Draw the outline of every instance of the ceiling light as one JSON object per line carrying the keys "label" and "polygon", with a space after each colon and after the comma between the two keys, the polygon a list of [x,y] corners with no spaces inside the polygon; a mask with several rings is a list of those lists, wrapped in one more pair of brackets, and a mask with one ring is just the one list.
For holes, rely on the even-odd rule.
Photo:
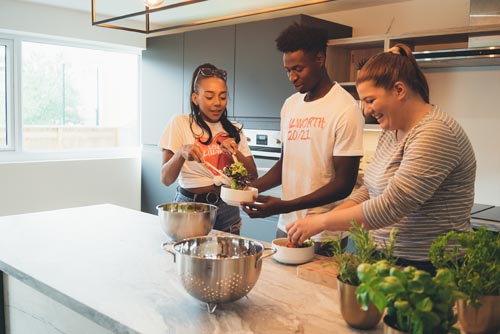
{"label": "ceiling light", "polygon": [[144,5],[150,8],[155,8],[161,5],[164,1],[165,0],[144,0]]}
{"label": "ceiling light", "polygon": [[[156,23],[154,27],[150,24],[150,15],[154,14],[155,19],[161,16],[161,14],[167,14],[176,13],[171,10],[180,8],[186,6],[192,6],[199,4],[198,8],[193,8],[192,12],[203,12],[203,6],[208,6],[208,0],[186,0],[168,4],[163,4],[164,0],[139,0],[139,3],[144,3],[146,10],[133,12],[127,14],[96,20],[96,4],[97,0],[92,0],[92,25],[108,28],[137,32],[147,34],[212,23],[242,18],[254,15],[291,9],[313,5],[337,1],[338,0],[300,0],[286,4],[272,7],[243,10],[237,13],[223,14],[217,17],[196,19],[192,19],[187,22],[173,22],[169,24],[166,19],[164,22]],[[144,28],[137,28],[137,20],[129,20],[127,19],[142,17],[144,24]],[[122,21],[122,23],[135,23],[129,26],[110,24],[110,22]],[[110,0],[98,0],[105,3]],[[122,9],[119,5],[116,9]],[[234,2],[239,0],[230,0]],[[201,3],[207,2],[205,5]]]}

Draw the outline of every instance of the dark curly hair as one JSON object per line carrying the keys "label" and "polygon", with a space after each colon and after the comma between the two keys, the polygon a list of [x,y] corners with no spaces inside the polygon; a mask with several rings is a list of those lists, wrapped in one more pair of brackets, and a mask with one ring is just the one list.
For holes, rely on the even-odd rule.
{"label": "dark curly hair", "polygon": [[[209,63],[204,63],[206,64],[199,65],[194,71],[192,75],[190,97],[190,113],[191,117],[190,120],[190,124],[191,132],[195,135],[193,128],[193,122],[195,122],[200,126],[202,130],[208,134],[207,141],[201,143],[208,144],[212,141],[213,135],[209,127],[206,123],[201,116],[200,109],[196,104],[192,101],[191,96],[196,90],[197,92],[198,83],[196,79],[199,71],[201,68],[208,69],[218,70],[217,67]],[[233,137],[237,144],[241,141],[240,134],[242,128],[237,128],[228,118],[227,111],[227,107],[223,113],[220,119],[221,124],[224,129],[229,135],[232,139]]]}
{"label": "dark curly hair", "polygon": [[300,50],[310,53],[316,53],[321,52],[326,53],[328,38],[328,32],[324,29],[318,28],[299,24],[295,22],[284,30],[280,34],[275,40],[277,49],[283,53],[294,52]]}

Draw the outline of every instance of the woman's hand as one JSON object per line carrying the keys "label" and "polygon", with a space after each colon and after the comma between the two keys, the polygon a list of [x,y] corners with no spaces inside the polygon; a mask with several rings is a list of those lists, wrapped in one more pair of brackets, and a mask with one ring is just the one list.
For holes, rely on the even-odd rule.
{"label": "woman's hand", "polygon": [[301,245],[308,239],[324,230],[323,224],[319,216],[320,215],[310,215],[302,219],[297,220],[287,225],[286,228],[289,240],[295,244]]}
{"label": "woman's hand", "polygon": [[238,145],[235,140],[234,138],[228,138],[223,141],[218,143],[222,149],[224,151],[232,155],[237,153],[238,151]]}
{"label": "woman's hand", "polygon": [[184,160],[189,161],[196,161],[202,163],[204,162],[202,150],[196,145],[190,144],[189,145],[185,145],[181,147],[180,153]]}

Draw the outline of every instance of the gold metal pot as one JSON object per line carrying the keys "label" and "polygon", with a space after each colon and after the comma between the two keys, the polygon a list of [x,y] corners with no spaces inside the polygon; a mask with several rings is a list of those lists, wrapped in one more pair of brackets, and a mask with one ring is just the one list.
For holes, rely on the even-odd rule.
{"label": "gold metal pot", "polygon": [[357,329],[369,329],[375,327],[379,322],[382,316],[374,304],[370,303],[368,310],[364,311],[358,303],[356,297],[356,292],[357,286],[344,283],[338,279],[338,290],[340,301],[340,308],[342,316],[348,325]]}
{"label": "gold metal pot", "polygon": [[500,329],[500,296],[483,296],[479,298],[481,305],[478,309],[466,304],[468,303],[464,300],[457,301],[457,307],[458,317],[462,330],[467,333],[472,334],[480,333],[483,334],[496,334]]}

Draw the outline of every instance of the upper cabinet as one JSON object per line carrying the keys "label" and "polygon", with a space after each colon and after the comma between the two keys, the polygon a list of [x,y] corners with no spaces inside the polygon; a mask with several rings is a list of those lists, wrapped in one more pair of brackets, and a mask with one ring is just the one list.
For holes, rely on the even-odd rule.
{"label": "upper cabinet", "polygon": [[352,37],[352,28],[334,23],[303,15],[293,16],[236,25],[235,63],[234,116],[248,128],[270,129],[278,130],[281,107],[286,98],[296,92],[289,81],[283,66],[283,54],[277,50],[275,40],[284,29],[294,22],[312,26],[323,27],[329,31],[329,38]]}
{"label": "upper cabinet", "polygon": [[219,68],[227,71],[227,85],[230,97],[227,108],[231,116],[234,109],[234,99],[231,97],[234,96],[234,60],[235,38],[235,25],[228,26],[192,31],[184,33],[184,67],[183,65],[184,80],[183,97],[184,113],[190,113],[190,100],[189,96],[191,89],[191,82],[194,69],[198,66],[205,63],[211,63]]}
{"label": "upper cabinet", "polygon": [[147,40],[147,48],[142,55],[142,100],[141,135],[142,143],[154,145],[158,144],[161,135],[167,123],[172,115],[182,112],[183,107],[182,102],[183,86],[182,82],[183,74],[183,35],[166,35]]}
{"label": "upper cabinet", "polygon": [[228,90],[229,94],[228,111],[230,117],[240,122],[247,128],[278,130],[281,107],[285,99],[295,92],[283,68],[282,54],[276,49],[275,40],[281,31],[294,22],[326,28],[331,38],[351,37],[353,28],[303,15],[296,15],[281,18],[193,31],[177,34],[147,38],[147,49],[143,53],[143,62],[142,144],[157,144],[165,126],[173,115],[190,112],[190,88],[193,71],[199,64],[210,63],[228,72]]}

